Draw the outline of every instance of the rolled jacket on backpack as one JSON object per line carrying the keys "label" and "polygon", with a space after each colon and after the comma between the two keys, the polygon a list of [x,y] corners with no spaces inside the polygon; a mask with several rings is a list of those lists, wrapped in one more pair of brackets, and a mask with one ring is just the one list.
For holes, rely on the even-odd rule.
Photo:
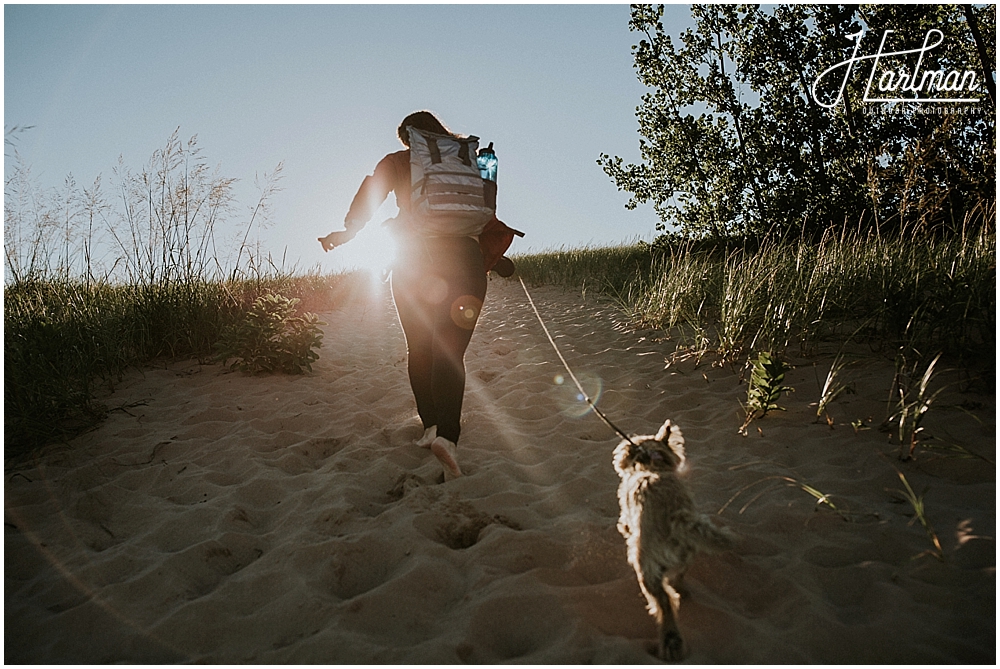
{"label": "rolled jacket on backpack", "polygon": [[494,216],[487,223],[479,236],[479,243],[483,254],[485,268],[487,272],[494,268],[499,260],[510,246],[515,236],[523,237],[524,233],[509,227]]}

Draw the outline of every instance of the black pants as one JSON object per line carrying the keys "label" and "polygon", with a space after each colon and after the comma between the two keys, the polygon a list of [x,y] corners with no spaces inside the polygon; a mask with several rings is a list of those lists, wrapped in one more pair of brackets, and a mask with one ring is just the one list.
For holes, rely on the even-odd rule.
{"label": "black pants", "polygon": [[437,425],[437,435],[457,443],[460,432],[460,419],[465,386],[464,355],[482,308],[488,284],[479,243],[471,237],[437,237],[408,240],[392,274],[392,292],[399,320],[406,338],[409,378],[424,429]]}

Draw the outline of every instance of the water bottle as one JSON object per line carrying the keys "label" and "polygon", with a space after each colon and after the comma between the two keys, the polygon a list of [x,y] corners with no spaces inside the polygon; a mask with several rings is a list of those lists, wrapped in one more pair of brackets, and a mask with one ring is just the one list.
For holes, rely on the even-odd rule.
{"label": "water bottle", "polygon": [[493,144],[491,141],[488,146],[479,150],[477,157],[477,164],[483,179],[496,183],[497,179],[497,170],[498,160],[493,148]]}

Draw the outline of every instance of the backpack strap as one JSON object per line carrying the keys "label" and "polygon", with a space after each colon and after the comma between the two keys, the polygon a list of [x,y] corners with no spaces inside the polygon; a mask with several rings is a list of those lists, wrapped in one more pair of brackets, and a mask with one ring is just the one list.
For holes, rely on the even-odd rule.
{"label": "backpack strap", "polygon": [[441,163],[441,157],[439,148],[436,139],[432,137],[427,137],[426,139],[431,159],[433,164],[437,164]]}
{"label": "backpack strap", "polygon": [[467,166],[471,166],[469,143],[468,141],[461,141],[459,145],[459,151],[458,156],[461,161]]}

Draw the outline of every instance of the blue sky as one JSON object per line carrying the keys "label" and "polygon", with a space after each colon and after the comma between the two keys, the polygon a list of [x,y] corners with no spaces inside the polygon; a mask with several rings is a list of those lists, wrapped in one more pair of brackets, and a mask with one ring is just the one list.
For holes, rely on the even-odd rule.
{"label": "blue sky", "polygon": [[[363,235],[349,245],[324,255],[315,238],[340,227],[357,186],[384,154],[401,148],[394,131],[407,112],[433,109],[453,130],[493,141],[499,157],[498,217],[528,234],[513,250],[608,244],[654,237],[657,218],[649,205],[627,212],[622,194],[595,163],[602,151],[636,162],[639,138],[634,112],[644,91],[634,75],[630,48],[639,38],[628,30],[628,5],[158,5],[5,5],[4,12],[5,56],[4,76],[5,126],[35,126],[17,137],[17,149],[42,186],[58,186],[70,172],[82,186],[100,174],[109,182],[120,154],[130,169],[139,170],[178,126],[183,140],[195,134],[204,154],[226,176],[241,179],[237,192],[241,207],[230,220],[234,228],[246,224],[245,210],[257,199],[253,180],[284,161],[282,190],[273,197],[272,227],[261,236],[266,250],[303,268],[341,269],[355,256],[378,250],[377,222],[394,214],[391,196]],[[690,23],[687,6],[670,6],[665,21],[674,35]]]}

